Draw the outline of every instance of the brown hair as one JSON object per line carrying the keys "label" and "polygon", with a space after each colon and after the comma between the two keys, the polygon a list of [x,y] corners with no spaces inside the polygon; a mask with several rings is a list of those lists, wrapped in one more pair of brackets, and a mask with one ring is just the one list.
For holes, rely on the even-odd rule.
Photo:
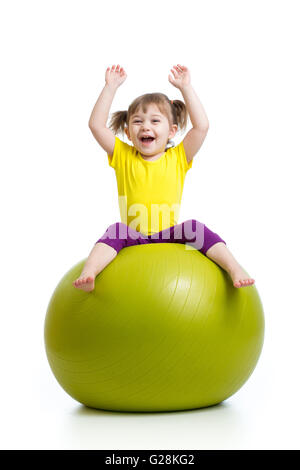
{"label": "brown hair", "polygon": [[148,104],[155,104],[164,115],[168,118],[170,125],[176,124],[179,129],[185,130],[187,125],[188,114],[185,103],[180,100],[173,100],[172,103],[164,93],[147,93],[136,98],[130,105],[127,111],[118,111],[113,113],[108,127],[116,134],[120,132],[124,133],[125,127],[129,127],[129,121],[131,116],[135,114],[137,110],[141,107],[144,113],[146,111]]}

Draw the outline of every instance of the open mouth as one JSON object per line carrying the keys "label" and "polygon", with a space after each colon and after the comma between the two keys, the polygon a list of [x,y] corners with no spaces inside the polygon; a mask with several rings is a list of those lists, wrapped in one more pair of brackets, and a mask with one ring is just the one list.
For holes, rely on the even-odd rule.
{"label": "open mouth", "polygon": [[140,139],[143,144],[147,145],[151,143],[156,139],[152,137],[143,137]]}

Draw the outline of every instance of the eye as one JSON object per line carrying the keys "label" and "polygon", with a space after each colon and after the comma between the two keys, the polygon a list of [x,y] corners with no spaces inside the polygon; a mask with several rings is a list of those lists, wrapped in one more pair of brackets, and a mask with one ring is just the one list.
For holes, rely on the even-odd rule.
{"label": "eye", "polygon": [[155,120],[152,122],[160,122],[160,120]]}
{"label": "eye", "polygon": [[137,123],[142,121],[135,120],[134,122],[133,120],[133,123]]}

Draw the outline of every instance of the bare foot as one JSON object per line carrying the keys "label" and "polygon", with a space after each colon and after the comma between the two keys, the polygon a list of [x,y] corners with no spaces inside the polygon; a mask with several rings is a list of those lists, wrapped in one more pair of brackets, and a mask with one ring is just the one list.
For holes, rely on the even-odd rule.
{"label": "bare foot", "polygon": [[234,287],[238,288],[247,286],[255,284],[255,280],[249,277],[245,271],[240,267],[237,267],[236,269],[229,273],[232,279]]}
{"label": "bare foot", "polygon": [[89,292],[93,290],[94,288],[94,281],[95,277],[92,275],[86,275],[84,274],[82,275],[72,283],[75,288],[81,289],[87,292]]}

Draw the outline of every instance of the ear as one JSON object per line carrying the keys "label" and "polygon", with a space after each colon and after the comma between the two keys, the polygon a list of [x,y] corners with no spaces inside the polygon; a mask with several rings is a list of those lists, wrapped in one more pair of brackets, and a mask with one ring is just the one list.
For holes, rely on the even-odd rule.
{"label": "ear", "polygon": [[131,140],[129,131],[128,127],[125,127],[124,130],[126,135],[129,140]]}
{"label": "ear", "polygon": [[174,125],[171,126],[169,134],[169,139],[172,139],[175,135],[178,129],[178,126],[174,124]]}

